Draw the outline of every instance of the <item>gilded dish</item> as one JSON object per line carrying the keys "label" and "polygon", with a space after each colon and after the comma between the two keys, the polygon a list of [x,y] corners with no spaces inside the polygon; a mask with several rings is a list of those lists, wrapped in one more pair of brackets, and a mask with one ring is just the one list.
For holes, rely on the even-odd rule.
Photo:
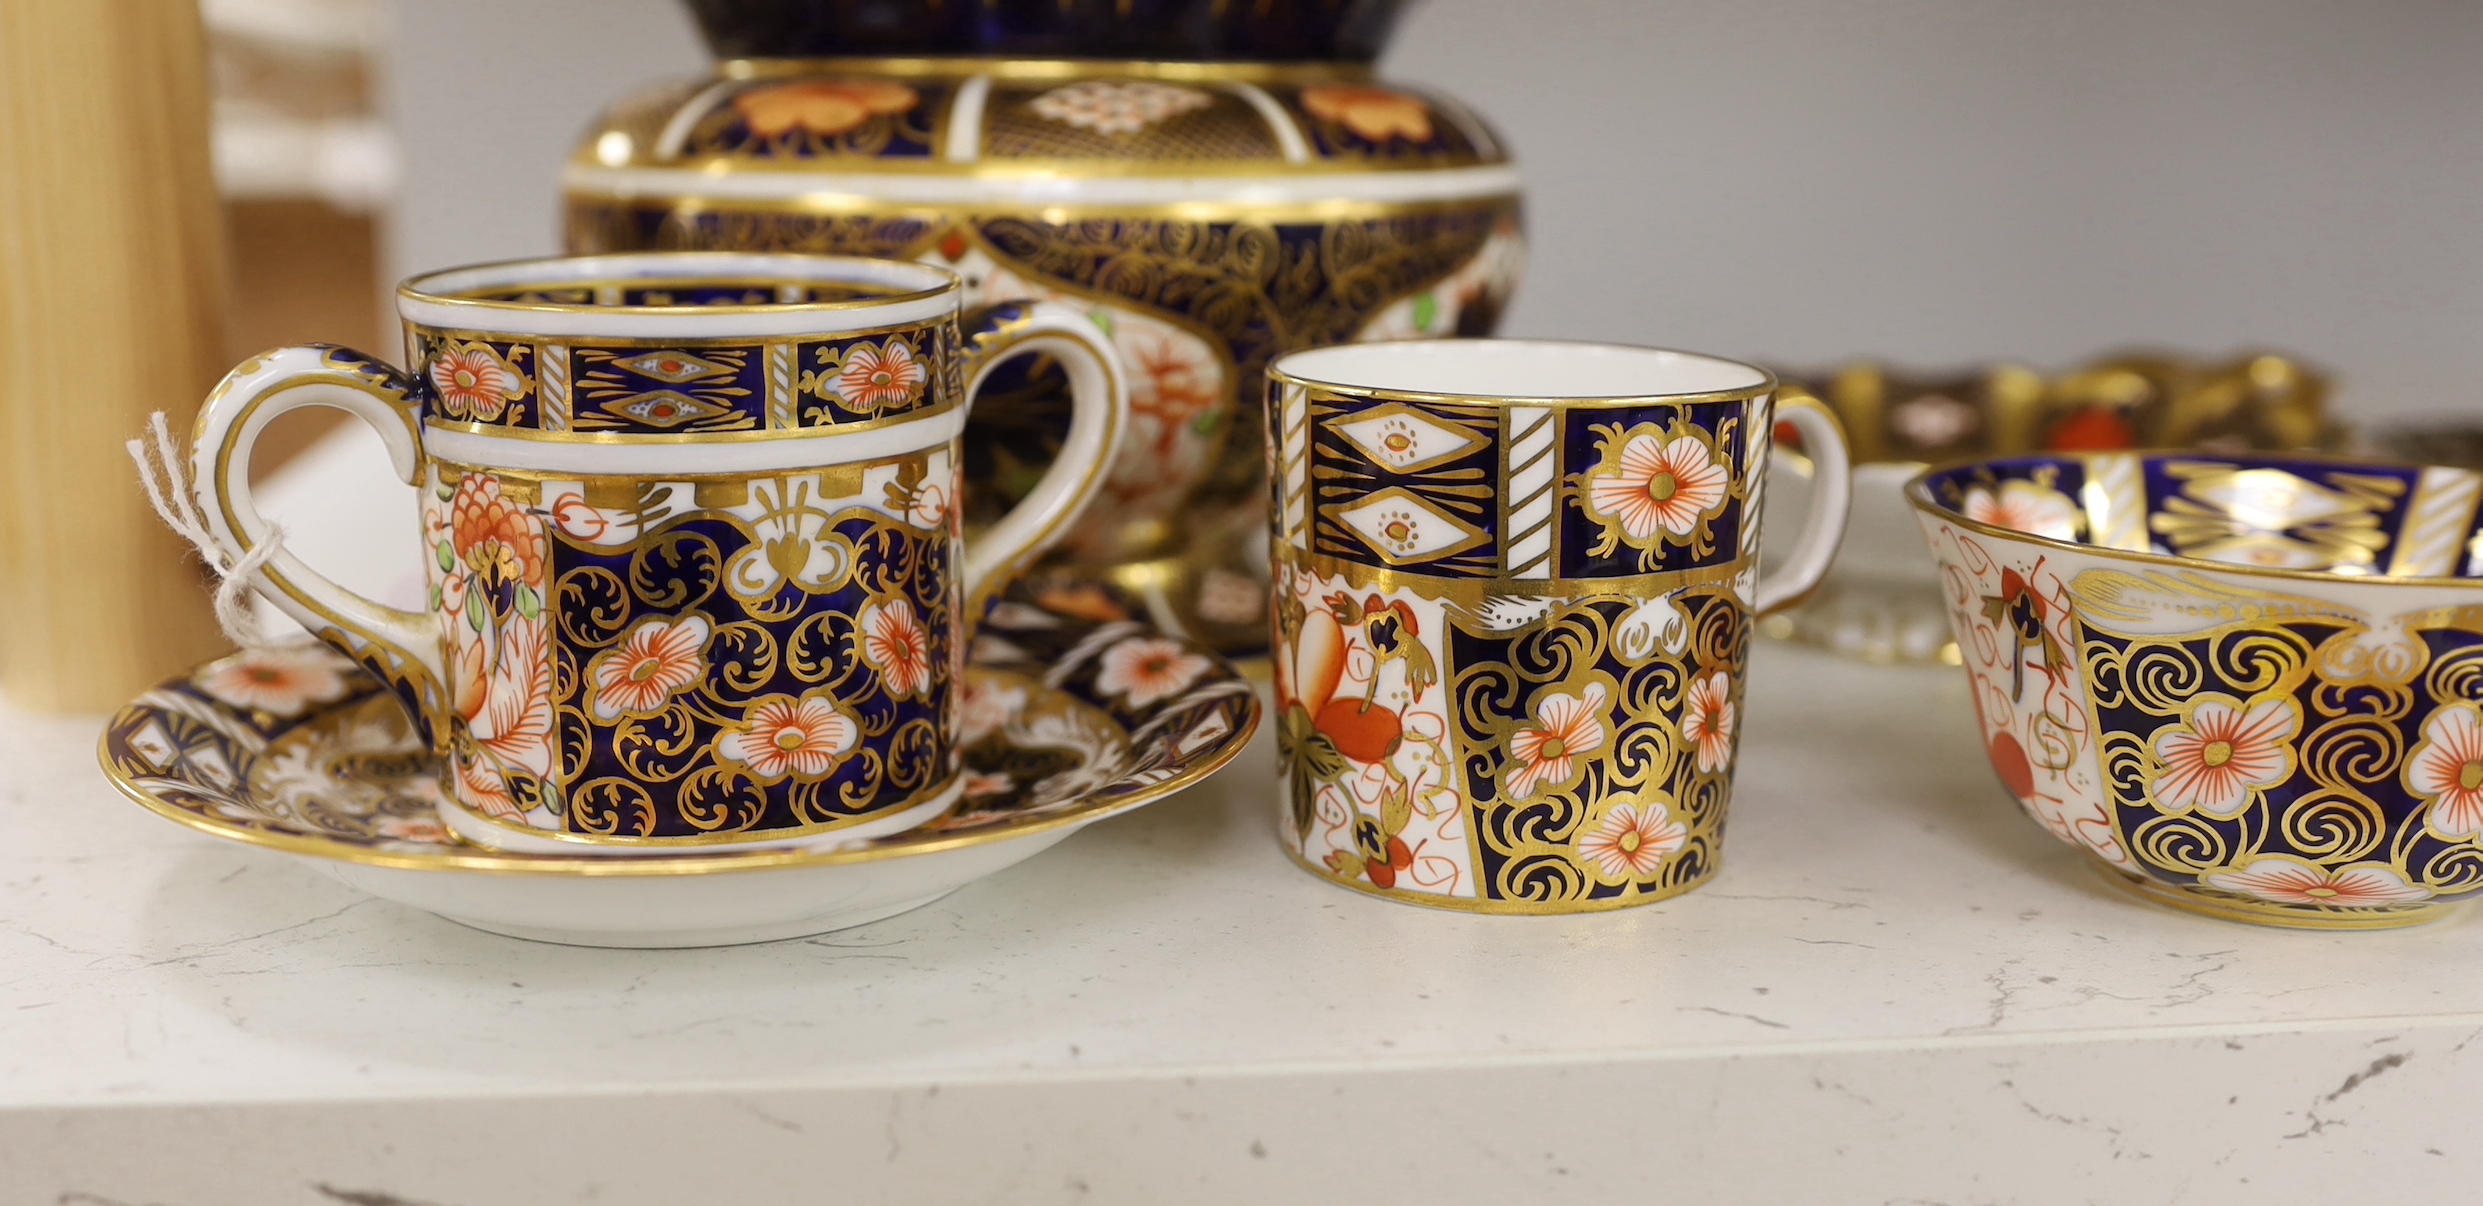
{"label": "gilded dish", "polygon": [[767,941],[856,926],[917,907],[1049,848],[1084,826],[1167,797],[1211,775],[1240,751],[1259,719],[1249,682],[1214,654],[1135,622],[1091,624],[1004,602],[987,623],[961,693],[964,798],[955,809],[918,829],[824,849],[761,848],[626,859],[498,852],[463,843],[442,824],[443,766],[381,683],[320,645],[303,645],[228,656],[146,693],[110,721],[99,754],[113,784],[148,809],[205,833],[298,857],[358,889],[489,932],[594,947],[681,947]]}

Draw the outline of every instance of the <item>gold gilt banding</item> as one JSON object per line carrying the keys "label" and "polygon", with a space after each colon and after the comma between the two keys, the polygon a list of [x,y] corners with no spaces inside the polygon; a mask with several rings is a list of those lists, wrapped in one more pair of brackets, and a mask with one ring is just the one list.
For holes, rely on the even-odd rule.
{"label": "gold gilt banding", "polygon": [[1752,569],[1756,558],[1747,552],[1719,565],[1649,574],[1590,578],[1519,579],[1502,576],[1456,577],[1380,568],[1327,554],[1307,553],[1280,545],[1276,556],[1283,567],[1324,577],[1341,576],[1359,585],[1407,589],[1436,600],[1475,606],[1492,597],[1545,597],[1575,599],[1615,596],[1651,597],[1690,587],[1729,583]]}
{"label": "gold gilt banding", "polygon": [[960,408],[961,401],[953,399],[927,407],[906,411],[890,417],[859,422],[780,429],[753,428],[726,432],[686,433],[624,433],[569,430],[553,432],[476,422],[425,418],[424,428],[489,438],[569,445],[606,445],[639,446],[662,444],[736,444],[795,439],[824,439],[891,428],[910,422],[935,420]]}
{"label": "gold gilt banding", "polygon": [[876,57],[844,56],[803,58],[740,58],[720,61],[719,74],[735,81],[809,75],[883,75],[915,78],[988,76],[999,81],[1061,81],[1109,77],[1187,82],[1286,82],[1361,81],[1375,78],[1371,66],[1338,62],[1277,62],[1068,59],[1025,59],[961,56]]}

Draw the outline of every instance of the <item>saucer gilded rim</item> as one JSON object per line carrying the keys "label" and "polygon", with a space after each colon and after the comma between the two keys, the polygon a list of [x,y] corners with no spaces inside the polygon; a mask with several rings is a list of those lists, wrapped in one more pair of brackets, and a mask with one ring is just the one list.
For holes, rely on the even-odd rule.
{"label": "saucer gilded rim", "polygon": [[[1089,623],[1008,601],[997,605],[973,646],[964,711],[985,699],[987,734],[967,744],[966,769],[1025,765],[1060,767],[1056,776],[1008,790],[1014,806],[961,808],[914,830],[834,847],[753,849],[634,857],[505,853],[465,844],[406,805],[439,785],[437,762],[415,742],[401,708],[369,676],[315,644],[280,647],[277,655],[335,676],[337,688],[283,716],[216,693],[219,672],[260,654],[233,654],[158,686],[116,713],[99,739],[98,758],[112,785],[149,811],[203,833],[257,847],[360,865],[410,870],[573,877],[676,876],[819,867],[917,857],[1085,825],[1168,797],[1207,778],[1235,758],[1257,728],[1261,707],[1246,676],[1211,651],[1138,622]],[[388,796],[393,812],[347,816],[327,827],[280,798],[295,789],[328,794],[312,806],[323,816],[334,798]],[[374,820],[399,823],[409,837],[352,830]]]}

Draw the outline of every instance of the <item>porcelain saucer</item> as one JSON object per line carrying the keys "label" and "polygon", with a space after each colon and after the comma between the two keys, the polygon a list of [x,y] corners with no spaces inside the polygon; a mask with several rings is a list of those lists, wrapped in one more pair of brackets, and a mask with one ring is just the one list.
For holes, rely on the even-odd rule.
{"label": "porcelain saucer", "polygon": [[[962,695],[965,790],[957,808],[913,830],[826,849],[766,849],[634,858],[496,852],[462,842],[440,823],[441,771],[392,695],[318,645],[233,655],[151,690],[115,715],[101,740],[100,761],[116,787],[152,811],[206,833],[300,858],[357,889],[477,928],[520,938],[587,946],[682,947],[769,941],[856,926],[918,907],[1047,849],[1086,825],[1172,795],[1218,770],[1243,748],[1258,720],[1258,703],[1246,678],[1204,648],[1135,622],[1087,623],[1017,603],[1001,603],[977,640]],[[309,696],[275,697],[249,689],[251,658],[327,667]]]}

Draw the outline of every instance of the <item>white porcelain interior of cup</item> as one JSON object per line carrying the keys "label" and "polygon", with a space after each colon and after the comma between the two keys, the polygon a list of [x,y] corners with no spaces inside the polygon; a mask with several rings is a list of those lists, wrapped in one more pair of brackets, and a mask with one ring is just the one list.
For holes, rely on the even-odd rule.
{"label": "white porcelain interior of cup", "polygon": [[[657,338],[758,337],[823,333],[924,321],[958,309],[963,284],[953,273],[927,265],[862,257],[716,252],[661,252],[510,261],[448,269],[412,277],[399,286],[398,310],[406,320],[429,326],[523,335]],[[833,301],[792,301],[755,306],[647,305],[566,305],[478,298],[473,294],[583,282],[679,283],[687,285],[737,279],[791,283],[828,283],[884,291],[885,296]]]}
{"label": "white porcelain interior of cup", "polygon": [[1350,389],[1381,390],[1491,400],[1577,400],[1655,398],[1744,390],[1767,384],[1769,375],[1755,367],[1716,357],[1687,352],[1587,342],[1516,340],[1439,340],[1342,345],[1289,354],[1277,362],[1275,369],[1294,378]]}

